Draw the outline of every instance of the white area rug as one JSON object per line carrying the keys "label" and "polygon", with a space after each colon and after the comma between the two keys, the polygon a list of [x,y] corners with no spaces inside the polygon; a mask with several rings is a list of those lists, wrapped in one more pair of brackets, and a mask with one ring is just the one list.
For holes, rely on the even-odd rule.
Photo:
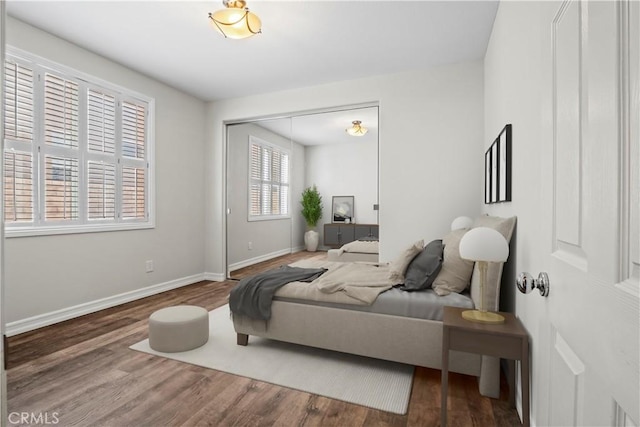
{"label": "white area rug", "polygon": [[132,349],[208,368],[222,371],[331,398],[399,414],[406,414],[412,385],[413,366],[269,340],[251,336],[247,347],[237,345],[235,332],[230,318],[228,304],[209,313],[210,335],[208,343],[198,349],[177,353],[161,353],[150,349],[147,339],[129,347]]}

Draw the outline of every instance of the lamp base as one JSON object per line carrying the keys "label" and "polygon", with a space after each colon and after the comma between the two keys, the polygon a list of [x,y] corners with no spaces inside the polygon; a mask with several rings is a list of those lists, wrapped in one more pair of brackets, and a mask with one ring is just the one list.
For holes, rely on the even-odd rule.
{"label": "lamp base", "polygon": [[500,324],[505,322],[505,318],[501,315],[497,313],[491,312],[486,312],[478,310],[466,310],[462,312],[462,316],[465,320],[473,322],[493,324]]}

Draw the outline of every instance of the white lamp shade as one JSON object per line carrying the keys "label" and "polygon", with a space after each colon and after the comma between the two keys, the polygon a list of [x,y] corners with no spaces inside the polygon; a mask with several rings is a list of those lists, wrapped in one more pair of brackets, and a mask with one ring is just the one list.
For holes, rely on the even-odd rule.
{"label": "white lamp shade", "polygon": [[240,39],[249,37],[261,32],[261,21],[259,17],[251,12],[247,9],[238,7],[228,7],[228,8],[217,11],[210,15],[212,21],[217,30],[227,38],[236,39]]}
{"label": "white lamp shade", "polygon": [[466,229],[470,228],[473,224],[473,220],[470,218],[466,216],[460,216],[456,218],[455,218],[451,224],[451,230]]}
{"label": "white lamp shade", "polygon": [[480,227],[469,230],[462,238],[459,245],[459,250],[461,258],[474,261],[503,262],[507,260],[509,253],[509,248],[506,239],[497,231],[493,229],[484,227]]}

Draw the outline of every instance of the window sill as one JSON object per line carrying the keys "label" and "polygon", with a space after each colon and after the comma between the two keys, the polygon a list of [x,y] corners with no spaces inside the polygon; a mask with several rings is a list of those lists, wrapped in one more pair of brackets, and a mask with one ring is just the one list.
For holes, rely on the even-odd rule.
{"label": "window sill", "polygon": [[10,228],[5,226],[4,238],[30,237],[53,235],[92,233],[116,231],[123,231],[155,228],[155,222],[136,222],[138,223],[100,224],[65,226],[33,227],[22,227]]}
{"label": "window sill", "polygon": [[267,215],[263,216],[252,216],[248,217],[248,221],[250,222],[259,221],[265,221],[282,220],[286,220],[291,218],[291,216],[289,215]]}

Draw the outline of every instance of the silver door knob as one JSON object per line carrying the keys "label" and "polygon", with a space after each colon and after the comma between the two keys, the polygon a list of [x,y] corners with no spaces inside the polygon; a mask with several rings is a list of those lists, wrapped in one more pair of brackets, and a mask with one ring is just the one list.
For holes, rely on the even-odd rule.
{"label": "silver door knob", "polygon": [[527,294],[531,292],[537,288],[540,292],[541,296],[546,297],[549,293],[549,279],[547,273],[543,272],[539,273],[537,280],[531,274],[524,272],[518,275],[516,283],[518,288],[521,293]]}

